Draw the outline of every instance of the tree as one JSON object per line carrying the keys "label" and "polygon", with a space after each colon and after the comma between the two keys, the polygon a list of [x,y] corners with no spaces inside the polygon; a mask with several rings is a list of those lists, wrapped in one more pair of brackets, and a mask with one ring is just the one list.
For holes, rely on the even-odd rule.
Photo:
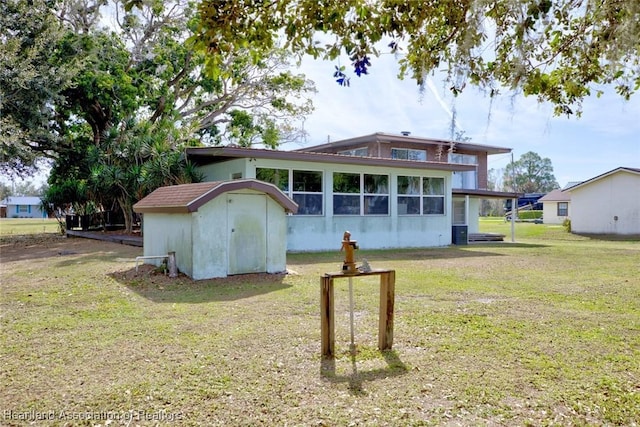
{"label": "tree", "polygon": [[[166,119],[189,131],[184,133],[190,140],[197,139],[206,144],[236,143],[247,144],[263,143],[270,148],[290,139],[297,133],[294,124],[313,109],[309,95],[315,91],[312,82],[290,72],[289,56],[282,50],[272,49],[249,57],[248,49],[240,49],[223,56],[221,68],[226,72],[215,76],[204,73],[205,55],[195,51],[187,40],[198,25],[198,17],[187,0],[141,0],[137,9],[125,12],[120,0],[9,0],[0,10],[9,30],[3,33],[2,54],[10,60],[0,62],[0,104],[2,119],[0,131],[1,165],[6,169],[23,175],[39,156],[57,157],[76,148],[75,132],[82,123],[90,125],[93,145],[100,146],[109,130],[132,118],[148,120],[153,123]],[[109,13],[112,25],[104,28],[100,16]],[[251,120],[234,120],[234,116],[247,115]]]}
{"label": "tree", "polygon": [[51,56],[63,34],[62,26],[51,10],[49,0],[7,0],[0,2],[0,93],[0,170],[4,175],[19,176],[30,176],[36,169],[39,156],[50,156],[57,148],[59,142],[59,133],[55,128],[55,112],[52,106],[61,100],[59,90],[68,86],[74,74],[73,64],[51,64]]}
{"label": "tree", "polygon": [[[194,167],[181,157],[184,147],[202,144],[238,143],[245,146],[260,143],[273,148],[296,132],[293,123],[312,110],[309,94],[315,91],[312,82],[290,72],[289,56],[281,49],[272,49],[248,58],[249,50],[241,48],[224,56],[223,73],[216,76],[204,73],[205,55],[195,51],[187,40],[198,25],[198,17],[188,0],[143,0],[135,10],[125,11],[120,0],[36,0],[37,15],[58,24],[52,44],[43,44],[35,61],[41,72],[60,69],[73,71],[56,87],[30,101],[28,83],[17,105],[25,108],[24,114],[17,110],[6,110],[15,128],[26,134],[38,132],[51,136],[48,140],[24,146],[25,153],[33,157],[44,155],[55,158],[50,183],[50,194],[53,205],[73,204],[76,211],[98,208],[122,210],[128,232],[133,222],[132,204],[159,186],[198,181],[201,177]],[[29,113],[40,109],[47,113],[41,122],[33,123],[29,118]],[[34,74],[25,73],[25,82],[39,81]],[[110,26],[105,28],[103,14],[109,14]],[[26,7],[22,0],[9,0],[22,8]],[[19,61],[21,52],[15,49],[15,62]],[[11,41],[14,31],[4,36]]]}
{"label": "tree", "polygon": [[[593,92],[601,93],[600,85],[613,85],[618,93],[627,99],[640,88],[640,3],[636,0],[450,0],[432,1],[292,0],[266,1],[258,0],[201,0],[202,25],[196,39],[200,50],[208,53],[211,73],[221,73],[222,57],[242,46],[259,53],[270,49],[283,37],[290,52],[329,59],[347,54],[357,75],[367,74],[369,67],[376,64],[370,59],[384,50],[392,53],[405,52],[399,57],[400,77],[409,76],[422,86],[430,72],[445,69],[452,93],[457,94],[470,84],[485,88],[492,97],[504,87],[554,103],[556,114],[580,114],[582,99]],[[339,68],[335,76],[343,86],[346,76]],[[139,4],[141,0],[128,0],[128,8]],[[328,35],[320,40],[315,37],[319,32]]]}
{"label": "tree", "polygon": [[560,188],[553,173],[553,167],[550,158],[541,158],[537,153],[531,152],[527,152],[520,157],[520,159],[506,166],[503,177],[504,186],[516,192],[529,193],[544,193]]}

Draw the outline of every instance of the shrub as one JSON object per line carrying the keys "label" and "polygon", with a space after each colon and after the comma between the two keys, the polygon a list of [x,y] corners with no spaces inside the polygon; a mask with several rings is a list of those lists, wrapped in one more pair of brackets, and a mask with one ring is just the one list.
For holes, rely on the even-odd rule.
{"label": "shrub", "polygon": [[563,221],[562,225],[565,229],[566,231],[570,233],[571,231],[571,220],[567,218]]}
{"label": "shrub", "polygon": [[532,220],[542,218],[543,212],[542,210],[533,210],[531,211],[522,211],[518,212],[518,218],[522,220]]}

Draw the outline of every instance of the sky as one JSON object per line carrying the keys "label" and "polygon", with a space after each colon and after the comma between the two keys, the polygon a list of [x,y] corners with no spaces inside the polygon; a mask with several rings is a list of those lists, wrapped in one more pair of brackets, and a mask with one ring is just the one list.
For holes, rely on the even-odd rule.
{"label": "sky", "polygon": [[[422,94],[414,80],[408,79],[402,81],[397,78],[397,61],[391,54],[372,58],[368,75],[357,77],[349,64],[345,64],[351,85],[342,88],[332,76],[338,61],[329,62],[304,58],[298,70],[314,81],[318,92],[314,98],[315,111],[304,122],[304,128],[308,134],[305,142],[287,144],[281,149],[294,149],[379,132],[398,134],[409,130],[411,136],[450,139],[452,112],[455,108],[457,128],[474,143],[512,148],[515,161],[530,150],[551,161],[557,181],[562,188],[569,182],[586,180],[621,166],[640,168],[640,94],[635,94],[629,102],[617,95],[613,86],[605,88],[605,95],[599,98],[594,96],[584,101],[582,117],[553,116],[553,104],[538,102],[536,98],[512,95],[506,92],[493,101],[479,89],[467,85],[462,95],[454,98],[438,76],[433,76]],[[503,169],[511,160],[511,154],[489,156],[488,168]]]}
{"label": "sky", "polygon": [[[452,110],[456,111],[457,131],[464,131],[464,136],[471,138],[470,142],[512,148],[514,161],[527,152],[533,151],[543,158],[550,158],[557,183],[563,187],[569,182],[586,180],[621,166],[640,168],[640,92],[627,101],[616,95],[613,87],[606,88],[605,95],[599,98],[594,97],[584,100],[582,117],[554,116],[552,104],[538,102],[535,98],[511,95],[506,92],[493,100],[476,88],[469,86],[455,99],[438,76],[432,77],[423,94],[412,79],[401,80],[397,78],[398,63],[392,54],[372,58],[368,76],[357,77],[348,63],[344,64],[351,82],[350,87],[340,87],[332,76],[338,61],[323,61],[304,58],[300,66],[294,72],[302,73],[315,82],[317,92],[313,99],[315,110],[302,124],[308,135],[304,141],[282,145],[280,149],[289,150],[380,132],[399,134],[405,130],[418,137],[450,139]],[[488,168],[501,170],[511,161],[511,154],[490,156]],[[47,177],[47,172],[43,172],[28,180],[39,186]]]}

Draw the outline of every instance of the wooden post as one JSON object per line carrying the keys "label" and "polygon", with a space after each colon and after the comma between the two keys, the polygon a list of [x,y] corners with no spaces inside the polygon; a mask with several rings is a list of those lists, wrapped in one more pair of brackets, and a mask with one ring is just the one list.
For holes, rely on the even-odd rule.
{"label": "wooden post", "polygon": [[335,328],[334,305],[334,288],[333,277],[326,275],[321,278],[321,353],[323,357],[333,357],[335,349]]}
{"label": "wooden post", "polygon": [[175,253],[173,250],[172,252],[168,252],[168,260],[167,265],[169,272],[169,277],[173,278],[177,277],[177,267]]}
{"label": "wooden post", "polygon": [[391,270],[391,271],[380,274],[380,294],[379,329],[379,341],[378,346],[380,350],[387,350],[392,348],[393,340],[394,314],[395,288],[395,271]]}
{"label": "wooden post", "polygon": [[394,314],[395,286],[395,270],[375,270],[367,272],[360,272],[356,274],[333,273],[322,276],[320,281],[321,293],[320,309],[321,313],[321,353],[323,357],[331,358],[335,356],[335,324],[334,301],[334,279],[344,277],[349,278],[350,283],[353,277],[372,275],[380,275],[380,301],[378,346],[380,350],[388,350],[392,348],[393,342]]}

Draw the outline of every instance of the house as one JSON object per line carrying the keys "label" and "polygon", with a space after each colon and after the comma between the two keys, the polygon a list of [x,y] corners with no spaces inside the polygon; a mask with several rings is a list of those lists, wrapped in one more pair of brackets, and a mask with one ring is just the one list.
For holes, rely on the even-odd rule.
{"label": "house", "polygon": [[571,200],[571,231],[578,234],[605,234],[628,235],[640,235],[640,168],[619,167],[565,189],[570,194]]}
{"label": "house", "polygon": [[41,197],[23,196],[9,196],[0,202],[0,204],[5,206],[6,217],[11,218],[47,218],[47,212],[42,210],[41,201]]}
{"label": "house", "polygon": [[134,205],[134,211],[143,214],[143,255],[145,262],[159,265],[162,257],[174,251],[178,270],[197,280],[221,277],[236,274],[264,272],[271,273],[286,271],[286,247],[287,213],[296,213],[297,205],[276,187],[272,184],[250,179],[209,182],[160,187]]}
{"label": "house", "polygon": [[349,230],[362,248],[398,248],[443,246],[451,244],[454,239],[454,229],[475,234],[478,230],[480,200],[484,198],[514,198],[519,194],[487,190],[487,171],[488,155],[510,153],[507,148],[383,133],[377,133],[291,151],[285,151],[232,147],[227,146],[187,148],[186,155],[205,175],[207,181],[216,181],[251,178],[271,183],[298,204],[298,213],[287,216],[287,248],[291,251],[339,250],[344,231]]}
{"label": "house", "polygon": [[569,218],[571,213],[570,209],[571,201],[571,194],[560,189],[555,189],[539,199],[538,202],[542,203],[543,217],[543,224],[562,224]]}

